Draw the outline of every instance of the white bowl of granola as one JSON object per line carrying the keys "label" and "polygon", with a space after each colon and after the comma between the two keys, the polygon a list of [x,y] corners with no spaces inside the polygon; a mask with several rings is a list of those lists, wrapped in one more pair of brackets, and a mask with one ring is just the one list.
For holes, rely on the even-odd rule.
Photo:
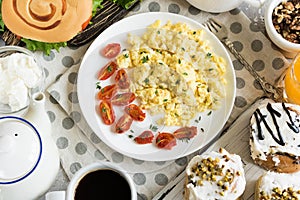
{"label": "white bowl of granola", "polygon": [[300,50],[300,19],[299,15],[300,9],[300,0],[271,0],[266,7],[265,14],[265,24],[267,33],[272,42],[278,47],[283,50],[285,56],[290,58],[295,56]]}

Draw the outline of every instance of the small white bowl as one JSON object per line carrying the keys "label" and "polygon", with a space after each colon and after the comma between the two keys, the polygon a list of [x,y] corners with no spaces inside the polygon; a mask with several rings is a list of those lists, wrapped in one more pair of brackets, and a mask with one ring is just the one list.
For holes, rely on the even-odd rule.
{"label": "small white bowl", "polygon": [[272,42],[278,47],[283,50],[283,54],[287,57],[289,58],[293,58],[300,50],[300,44],[298,44],[290,42],[282,37],[276,30],[273,24],[272,20],[272,16],[273,10],[284,0],[269,0],[268,3],[268,5],[266,7],[265,14],[264,19],[265,17],[265,25],[267,33]]}
{"label": "small white bowl", "polygon": [[251,5],[256,7],[260,7],[263,3],[266,0],[187,0],[190,4],[199,9],[207,12],[216,13],[226,12],[238,7],[238,6],[244,2],[246,2]]}
{"label": "small white bowl", "polygon": [[[33,58],[34,61],[37,65],[40,70],[41,74],[41,76],[38,80],[37,85],[33,88],[28,88],[28,93],[26,103],[26,105],[16,110],[12,110],[10,106],[1,102],[0,103],[0,116],[11,115],[15,115],[20,116],[24,115],[27,111],[30,101],[32,95],[37,92],[41,92],[43,90],[45,77],[44,71],[38,60],[32,52],[25,48],[17,46],[1,46],[0,49],[0,58],[3,58],[11,55],[15,53],[21,53]],[[0,87],[2,87],[6,85],[0,83]],[[2,81],[6,79],[1,78],[0,81]],[[10,63],[9,67],[10,65],[11,67],[11,61]]]}

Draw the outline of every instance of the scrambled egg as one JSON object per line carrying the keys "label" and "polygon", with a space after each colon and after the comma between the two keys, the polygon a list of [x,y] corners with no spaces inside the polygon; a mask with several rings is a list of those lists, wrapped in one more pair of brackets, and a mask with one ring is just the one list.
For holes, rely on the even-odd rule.
{"label": "scrambled egg", "polygon": [[122,52],[117,58],[117,62],[120,68],[129,68],[132,83],[131,89],[141,101],[141,108],[149,110],[152,115],[156,114],[163,113],[164,117],[157,123],[169,126],[177,125],[181,126],[188,125],[190,120],[194,118],[196,113],[204,111],[208,109],[217,109],[220,105],[220,101],[224,97],[225,93],[224,85],[226,84],[224,77],[226,70],[226,64],[223,58],[214,54],[207,42],[202,39],[203,30],[192,30],[187,24],[181,23],[172,24],[170,21],[163,26],[159,20],[148,27],[147,31],[140,37],[133,35],[129,35],[128,40],[131,48]]}

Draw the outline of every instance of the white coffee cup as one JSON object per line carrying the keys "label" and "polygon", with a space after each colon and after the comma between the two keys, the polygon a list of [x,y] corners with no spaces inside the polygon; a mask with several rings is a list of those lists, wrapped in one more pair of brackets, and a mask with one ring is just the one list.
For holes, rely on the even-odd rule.
{"label": "white coffee cup", "polygon": [[[107,162],[97,162],[81,168],[78,172],[77,171],[68,186],[67,191],[58,191],[48,192],[46,195],[46,200],[72,200],[81,196],[85,196],[81,199],[90,199],[86,196],[91,195],[97,195],[97,198],[106,197],[110,196],[112,200],[114,195],[118,195],[122,197],[121,200],[128,196],[126,199],[137,200],[137,195],[136,191],[135,186],[132,179],[129,174],[119,167],[111,163]],[[111,192],[110,188],[104,188],[109,186],[111,184],[107,180],[115,182],[112,188],[113,192]],[[89,189],[94,186],[98,188],[94,191]],[[118,187],[118,184],[123,184],[123,187]],[[87,188],[90,191],[86,191]]]}

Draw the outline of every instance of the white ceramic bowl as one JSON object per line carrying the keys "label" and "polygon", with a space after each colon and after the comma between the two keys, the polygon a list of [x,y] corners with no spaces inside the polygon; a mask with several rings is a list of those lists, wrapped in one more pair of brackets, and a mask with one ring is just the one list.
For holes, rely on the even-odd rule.
{"label": "white ceramic bowl", "polygon": [[251,5],[257,7],[261,6],[265,0],[187,0],[190,4],[199,9],[208,12],[215,13],[219,13],[229,11],[233,9],[238,7],[242,2],[246,2]]}
{"label": "white ceramic bowl", "polygon": [[[38,60],[34,55],[32,52],[25,48],[17,46],[3,46],[1,47],[0,48],[0,58],[3,58],[15,53],[21,53],[33,58],[34,61],[37,65],[40,70],[41,74],[39,79],[37,81],[36,79],[37,83],[34,88],[33,86],[32,88],[28,88],[28,92],[27,96],[26,105],[23,106],[17,109],[12,110],[12,109],[9,104],[5,104],[0,101],[0,116],[7,115],[16,115],[21,116],[25,114],[27,110],[29,103],[30,103],[31,95],[37,92],[41,92],[43,90],[45,77],[43,68],[40,64]],[[24,59],[23,61],[16,61],[14,62],[10,61],[8,66],[12,66],[12,63],[14,63],[14,66],[20,62],[21,66],[25,63]],[[11,74],[9,77],[10,78],[0,77],[0,81],[7,80],[11,78]],[[8,87],[9,85],[0,82],[0,87]],[[0,88],[0,91],[6,90],[9,88]],[[23,72],[27,73],[24,70],[21,74],[25,74]],[[8,73],[3,73],[2,76],[6,76],[4,75]],[[20,98],[20,93],[18,97],[15,98]],[[20,73],[19,74],[18,76],[20,76]]]}
{"label": "white ceramic bowl", "polygon": [[233,9],[237,7],[243,1],[237,0],[222,0],[222,2],[221,2],[218,0],[187,0],[190,4],[199,9],[207,12],[216,13],[225,12]]}
{"label": "white ceramic bowl", "polygon": [[272,16],[273,10],[284,0],[269,0],[268,3],[268,5],[266,5],[265,16],[264,15],[265,21],[265,25],[267,33],[272,42],[281,49],[282,49],[286,57],[291,58],[295,56],[300,50],[300,44],[298,44],[290,42],[282,37],[276,30],[272,22]]}

